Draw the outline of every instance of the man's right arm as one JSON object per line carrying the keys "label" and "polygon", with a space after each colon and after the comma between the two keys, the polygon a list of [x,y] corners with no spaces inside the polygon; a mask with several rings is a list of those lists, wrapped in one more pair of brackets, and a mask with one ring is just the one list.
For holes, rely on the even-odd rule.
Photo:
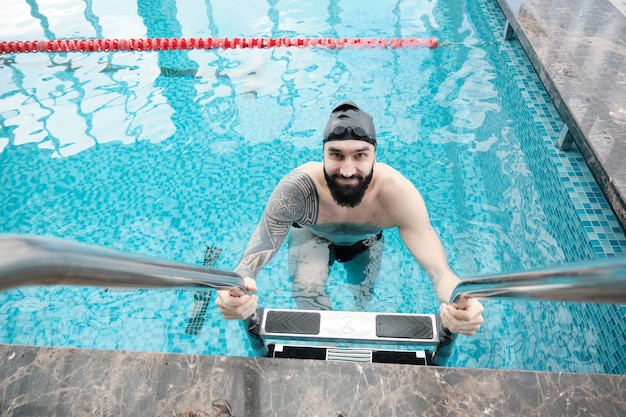
{"label": "man's right arm", "polygon": [[[276,254],[282,246],[287,236],[292,223],[309,224],[316,224],[319,208],[319,201],[317,191],[313,180],[308,174],[298,171],[293,171],[281,180],[270,197],[263,214],[249,241],[245,251],[235,271],[243,277],[249,290],[253,293],[256,289],[255,279],[260,271]],[[245,295],[233,290],[224,290],[218,292],[217,304],[226,319],[244,319],[254,312],[256,308],[257,300],[255,295]]]}
{"label": "man's right arm", "polygon": [[235,270],[243,276],[255,279],[260,271],[274,256],[282,246],[293,223],[314,224],[317,219],[319,204],[317,192],[312,179],[308,174],[298,171],[294,171],[281,180],[270,197],[261,219],[250,239],[243,256]]}

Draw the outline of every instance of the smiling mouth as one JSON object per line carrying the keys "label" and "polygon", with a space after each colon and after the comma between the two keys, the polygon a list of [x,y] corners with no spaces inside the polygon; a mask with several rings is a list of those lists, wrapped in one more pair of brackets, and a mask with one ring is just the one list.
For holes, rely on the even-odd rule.
{"label": "smiling mouth", "polygon": [[348,185],[357,184],[361,181],[360,180],[358,177],[342,177],[340,176],[336,178],[336,182]]}

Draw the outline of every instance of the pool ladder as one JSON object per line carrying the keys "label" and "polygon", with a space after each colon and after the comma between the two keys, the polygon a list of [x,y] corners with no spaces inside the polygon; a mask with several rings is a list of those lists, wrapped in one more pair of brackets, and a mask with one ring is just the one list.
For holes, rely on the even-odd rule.
{"label": "pool ladder", "polygon": [[[309,311],[259,308],[256,313],[244,322],[252,345],[259,354],[276,357],[295,357],[362,362],[388,362],[445,365],[452,352],[455,336],[444,327],[438,315],[326,311]],[[222,289],[237,287],[248,293],[242,278],[234,272],[172,262],[54,238],[20,235],[0,235],[0,290],[29,285],[65,285],[143,288],[179,288],[184,287]],[[556,266],[539,270],[468,279],[463,280],[454,290],[450,302],[457,303],[462,297],[526,299],[620,304],[626,302],[626,256],[622,256]],[[351,348],[344,346],[353,343],[372,345],[372,348]],[[389,349],[401,345],[421,348],[416,350]],[[266,340],[286,340],[288,344],[276,343],[266,344]],[[303,344],[292,344],[293,340]]]}

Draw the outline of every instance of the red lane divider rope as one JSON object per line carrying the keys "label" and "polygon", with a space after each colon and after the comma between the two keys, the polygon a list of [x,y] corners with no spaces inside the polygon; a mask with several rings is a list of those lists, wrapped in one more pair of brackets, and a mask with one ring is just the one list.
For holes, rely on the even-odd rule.
{"label": "red lane divider rope", "polygon": [[114,39],[80,39],[58,40],[8,41],[0,41],[0,53],[45,52],[97,52],[120,51],[149,51],[172,50],[211,49],[256,48],[261,49],[279,47],[308,47],[334,49],[353,48],[389,48],[393,49],[406,48],[437,48],[439,42],[434,38],[372,38],[368,39],[362,38],[237,38],[158,38]]}

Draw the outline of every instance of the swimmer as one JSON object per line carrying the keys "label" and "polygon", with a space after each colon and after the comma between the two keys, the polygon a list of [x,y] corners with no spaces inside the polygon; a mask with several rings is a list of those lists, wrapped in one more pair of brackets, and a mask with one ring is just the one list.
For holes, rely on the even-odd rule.
{"label": "swimmer", "polygon": [[437,296],[440,302],[440,314],[444,325],[453,333],[474,335],[483,322],[483,307],[477,299],[468,298],[455,305],[448,304],[451,294],[460,280],[450,268],[440,240],[432,226],[422,196],[411,182],[390,166],[376,161],[377,139],[372,117],[351,101],[345,101],[333,109],[323,134],[323,162],[307,162],[282,178],[271,195],[260,221],[255,230],[235,271],[242,276],[250,294],[243,294],[233,290],[218,291],[217,305],[226,319],[244,319],[252,315],[258,307],[256,277],[288,239],[288,266],[294,299],[300,309],[331,310],[331,304],[325,286],[331,266],[336,262],[344,263],[351,288],[367,299],[380,270],[384,241],[383,230],[397,228],[404,244],[432,281]]}

